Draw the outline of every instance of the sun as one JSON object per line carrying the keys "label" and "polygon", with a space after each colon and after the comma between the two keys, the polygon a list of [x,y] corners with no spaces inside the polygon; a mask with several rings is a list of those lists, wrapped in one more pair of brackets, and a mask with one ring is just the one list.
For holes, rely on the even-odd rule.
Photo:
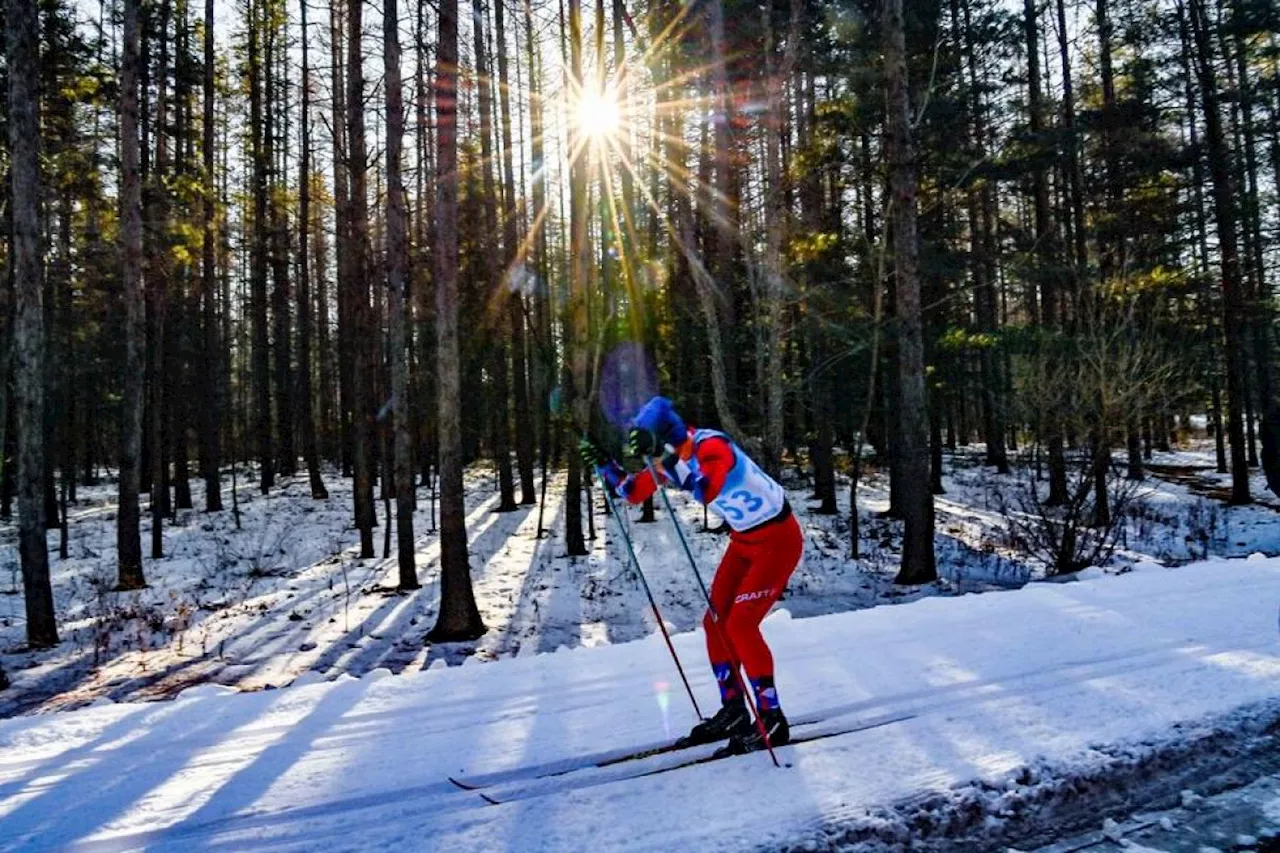
{"label": "sun", "polygon": [[602,141],[617,134],[621,124],[620,109],[614,92],[607,90],[601,92],[594,89],[587,89],[582,92],[577,104],[577,122],[580,130],[585,136],[594,141]]}

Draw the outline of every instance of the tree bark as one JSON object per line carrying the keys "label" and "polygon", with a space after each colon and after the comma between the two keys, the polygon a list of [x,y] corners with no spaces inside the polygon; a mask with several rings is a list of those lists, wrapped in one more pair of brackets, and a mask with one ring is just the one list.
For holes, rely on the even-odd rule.
{"label": "tree bark", "polygon": [[260,10],[267,0],[251,0],[248,27],[248,64],[250,99],[250,134],[253,223],[250,250],[250,309],[252,332],[252,372],[255,424],[254,434],[255,448],[259,463],[259,486],[264,495],[274,484],[274,458],[271,403],[271,383],[267,295],[269,207],[268,202],[268,164],[264,128],[264,76],[261,45],[264,13]]}
{"label": "tree bark", "polygon": [[401,163],[404,132],[404,113],[401,74],[401,52],[397,0],[384,0],[384,59],[387,119],[386,128],[387,221],[386,226],[388,281],[389,341],[392,383],[393,453],[393,475],[396,504],[396,521],[399,588],[403,590],[417,589],[420,585],[417,577],[413,526],[414,486],[411,439],[409,430],[410,410],[408,357],[406,345],[406,305],[405,294],[409,260],[406,201],[401,171]]}
{"label": "tree bark", "polygon": [[887,99],[886,143],[891,199],[894,252],[895,306],[898,323],[898,404],[902,483],[901,508],[904,521],[902,564],[895,582],[906,584],[929,583],[937,578],[933,541],[934,511],[930,485],[929,431],[924,368],[921,292],[918,264],[917,205],[918,180],[908,91],[903,10],[903,0],[883,0],[881,7]]}
{"label": "tree bark", "polygon": [[712,54],[709,76],[712,108],[711,120],[714,132],[714,190],[704,202],[709,205],[709,252],[710,272],[695,258],[688,259],[693,269],[699,299],[706,323],[714,403],[722,428],[744,442],[746,437],[737,421],[729,389],[728,362],[723,341],[721,303],[727,296],[719,289],[731,287],[738,236],[735,224],[738,218],[731,119],[732,107],[727,71],[726,36],[723,0],[709,0],[707,5],[709,37]]}
{"label": "tree bark", "polygon": [[364,88],[362,40],[362,17],[364,0],[348,0],[347,81],[346,104],[348,171],[350,180],[349,223],[348,313],[352,330],[351,351],[354,367],[352,378],[352,452],[354,479],[354,511],[361,538],[361,558],[372,558],[375,554],[373,531],[375,515],[373,492],[374,440],[372,423],[373,409],[374,364],[372,339],[375,320],[369,302],[370,249],[367,180],[368,165],[365,132]]}
{"label": "tree bark", "polygon": [[[1052,271],[1056,263],[1055,237],[1050,220],[1050,206],[1047,170],[1042,158],[1038,158],[1032,174],[1033,191],[1035,255],[1039,261],[1041,320],[1045,326],[1052,327],[1057,321],[1057,297],[1052,279]],[[1041,86],[1040,53],[1038,45],[1038,14],[1036,0],[1024,0],[1024,27],[1027,51],[1028,85],[1028,124],[1032,145],[1039,148],[1044,128]]]}
{"label": "tree bark", "polygon": [[[588,347],[590,340],[587,290],[592,258],[588,229],[589,207],[585,150],[580,129],[571,124],[568,149],[572,154],[570,166],[570,222],[568,314],[564,330],[569,392],[567,402],[575,430],[586,430],[589,426],[588,373]],[[565,502],[567,551],[570,556],[582,556],[588,553],[582,529],[582,501],[583,471],[576,454],[570,452]],[[582,65],[582,28],[580,0],[569,0],[568,7],[571,90],[583,91],[585,84]]]}
{"label": "tree bark", "polygon": [[[310,100],[311,75],[309,59],[308,0],[299,0],[300,14],[302,71],[299,182],[298,249],[298,363],[297,368],[299,413],[302,447],[307,467],[312,499],[323,500],[329,497],[320,472],[312,381],[313,369],[312,339],[313,335],[313,307],[309,242],[309,235],[312,227],[311,198],[312,168],[311,157]],[[319,281],[319,290],[325,286],[322,277]]]}
{"label": "tree bark", "polygon": [[458,329],[458,250],[457,99],[458,61],[457,0],[440,0],[436,79],[437,147],[437,227],[435,256],[438,352],[437,356],[439,424],[438,428],[441,518],[440,527],[440,613],[428,638],[442,642],[475,639],[486,631],[476,605],[470,574],[465,524],[460,413],[461,398]]}
{"label": "tree bark", "polygon": [[144,301],[142,275],[142,228],[138,93],[140,24],[139,13],[140,0],[124,0],[124,44],[121,71],[121,100],[120,104],[122,237],[123,249],[122,282],[124,309],[125,362],[122,383],[119,497],[117,523],[118,589],[138,589],[146,586],[142,568],[138,497],[141,471],[144,327],[143,322]]}
{"label": "tree bark", "polygon": [[510,291],[507,306],[511,336],[511,379],[515,412],[516,455],[522,506],[536,503],[533,473],[534,445],[533,419],[530,411],[524,294],[512,276],[525,267],[529,255],[527,242],[520,242],[516,204],[516,188],[513,166],[513,151],[507,42],[505,28],[505,0],[494,0],[502,144],[503,178],[507,191],[504,195],[503,234],[505,259],[502,288]]}
{"label": "tree bark", "polygon": [[171,11],[171,0],[162,0],[159,35],[160,49],[156,104],[155,158],[151,174],[147,225],[151,227],[146,289],[152,316],[151,364],[150,433],[152,484],[150,502],[152,524],[151,533],[151,558],[163,558],[163,522],[170,509],[166,415],[169,404],[167,350],[168,346],[167,315],[171,268],[168,233],[169,208],[165,183],[170,172],[168,122],[169,99],[167,90],[169,55],[168,27]]}
{"label": "tree bark", "polygon": [[1237,81],[1241,128],[1244,178],[1239,188],[1243,197],[1242,215],[1250,284],[1248,311],[1253,348],[1259,413],[1264,422],[1277,405],[1273,392],[1271,302],[1264,257],[1264,243],[1261,219],[1253,108],[1255,96],[1247,54],[1248,44],[1245,36],[1246,12],[1240,0],[1231,0],[1234,64]]}
{"label": "tree bark", "polygon": [[[493,437],[493,451],[498,465],[500,501],[496,512],[510,512],[516,509],[510,453],[509,395],[508,365],[505,332],[510,320],[509,296],[502,295],[505,291],[500,263],[495,263],[493,253],[481,252],[481,265],[486,292],[495,296],[486,300],[487,305],[502,306],[501,316],[491,325],[490,352],[490,367],[493,379],[492,390],[491,433]],[[472,0],[475,66],[480,118],[480,143],[485,233],[495,235],[499,233],[497,212],[498,196],[494,181],[492,81],[488,64],[485,37],[485,16],[481,0]],[[508,254],[514,252],[514,246],[505,246],[503,252]]]}
{"label": "tree bark", "polygon": [[[987,335],[994,335],[999,327],[995,285],[992,274],[993,260],[990,256],[993,244],[992,191],[987,181],[982,186],[971,188],[968,194],[968,214],[970,235],[971,273],[973,277],[975,317],[979,331]],[[1005,437],[1006,424],[1002,379],[997,352],[994,347],[984,345],[979,356],[980,381],[982,388],[983,439],[985,443],[985,463],[996,468],[999,473],[1007,473],[1009,469]],[[983,87],[979,78],[969,4],[965,2],[963,8],[963,24],[965,31],[965,52],[972,98],[969,106],[970,120],[966,127],[967,134],[971,134],[975,160],[983,163],[987,160],[986,141],[987,126],[982,100]]]}
{"label": "tree bark", "polygon": [[765,464],[771,476],[780,477],[784,435],[783,343],[783,302],[785,295],[783,276],[783,233],[789,214],[784,185],[781,152],[786,125],[782,89],[785,81],[790,79],[796,60],[799,34],[800,0],[791,0],[791,14],[783,60],[780,68],[775,67],[773,54],[775,49],[770,7],[766,6],[761,19],[765,34],[765,71],[767,91],[765,149],[766,171],[766,224],[763,350],[766,361],[765,386],[766,411],[764,436]]}
{"label": "tree bark", "polygon": [[1208,160],[1217,228],[1222,280],[1224,333],[1226,352],[1228,422],[1230,445],[1232,484],[1231,503],[1239,505],[1251,503],[1243,420],[1246,400],[1244,381],[1245,361],[1242,337],[1245,320],[1242,293],[1242,279],[1236,232],[1236,208],[1230,176],[1230,155],[1227,149],[1220,110],[1221,94],[1217,86],[1213,54],[1202,0],[1189,0],[1190,23],[1196,46],[1196,62],[1203,102]]}
{"label": "tree bark", "polygon": [[33,647],[49,647],[58,643],[49,567],[44,499],[45,457],[44,428],[45,338],[42,270],[39,144],[40,140],[40,35],[36,3],[7,3],[6,53],[9,81],[9,135],[13,221],[13,247],[12,268],[15,290],[15,312],[13,325],[15,397],[18,433],[18,475],[19,551],[23,581],[28,644]]}
{"label": "tree bark", "polygon": [[[1073,270],[1077,290],[1087,269],[1087,251],[1084,220],[1083,187],[1079,153],[1080,147],[1076,132],[1075,117],[1075,102],[1070,57],[1070,43],[1071,33],[1068,29],[1065,0],[1056,0],[1057,35],[1062,77],[1062,128],[1065,134],[1068,153],[1067,173],[1071,212],[1073,244]],[[1073,299],[1080,299],[1081,293],[1072,293]]]}

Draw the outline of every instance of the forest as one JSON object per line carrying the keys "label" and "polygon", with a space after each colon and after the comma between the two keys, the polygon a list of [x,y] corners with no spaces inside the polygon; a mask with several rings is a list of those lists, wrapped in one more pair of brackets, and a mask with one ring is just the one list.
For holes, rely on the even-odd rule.
{"label": "forest", "polygon": [[[51,577],[74,536],[78,493],[106,487],[114,500],[113,589],[141,590],[183,510],[240,521],[246,490],[265,496],[296,480],[319,503],[335,480],[350,482],[345,524],[358,533],[359,558],[394,553],[396,590],[440,584],[432,642],[475,640],[485,632],[469,566],[464,474],[493,471],[497,514],[545,503],[549,481],[564,492],[559,559],[588,554],[599,496],[575,449],[585,433],[620,451],[627,420],[652,393],[671,397],[691,423],[723,429],[839,523],[845,560],[860,559],[859,486],[886,471],[899,585],[936,581],[936,510],[946,455],[971,448],[985,477],[1025,472],[1028,486],[1004,513],[1022,520],[1021,546],[1055,574],[1075,573],[1104,557],[1152,455],[1201,434],[1235,506],[1257,499],[1250,471],[1277,452],[1273,281],[1280,239],[1280,7],[1267,0],[697,0],[476,0],[460,9],[457,0],[6,0],[4,14],[0,324],[0,518],[16,523],[28,648],[60,642]],[[438,560],[414,559],[426,505],[439,526]]]}

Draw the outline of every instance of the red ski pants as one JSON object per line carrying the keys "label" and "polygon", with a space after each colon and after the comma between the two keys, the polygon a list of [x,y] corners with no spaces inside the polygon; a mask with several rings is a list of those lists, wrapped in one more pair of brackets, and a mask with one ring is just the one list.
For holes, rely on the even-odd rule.
{"label": "red ski pants", "polygon": [[774,667],[772,655],[760,631],[760,624],[784,590],[801,557],[803,550],[803,533],[793,514],[785,519],[746,534],[732,533],[729,546],[716,572],[710,592],[711,602],[720,624],[714,624],[710,610],[703,619],[710,663],[733,665],[735,656],[745,668],[751,680],[773,676]]}

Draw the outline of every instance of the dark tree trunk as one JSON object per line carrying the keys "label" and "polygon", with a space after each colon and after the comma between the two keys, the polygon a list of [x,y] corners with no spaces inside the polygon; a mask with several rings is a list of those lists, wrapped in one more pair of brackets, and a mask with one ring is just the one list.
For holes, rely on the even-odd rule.
{"label": "dark tree trunk", "polygon": [[[520,288],[510,287],[507,308],[511,333],[511,379],[515,412],[516,457],[522,506],[536,503],[533,472],[534,448],[534,431],[529,399],[524,296]],[[503,181],[507,190],[504,195],[503,232],[505,262],[502,283],[505,288],[512,275],[526,264],[528,257],[528,243],[520,243],[516,204],[516,187],[513,168],[513,147],[504,0],[498,0],[494,3],[502,144]]]}
{"label": "dark tree trunk", "polygon": [[165,516],[169,514],[168,444],[166,432],[169,374],[167,355],[168,344],[167,317],[171,268],[168,235],[169,208],[165,183],[169,176],[168,94],[169,52],[168,26],[171,12],[171,0],[162,0],[159,35],[160,50],[156,105],[155,158],[150,177],[148,216],[151,229],[146,287],[151,311],[153,337],[149,344],[152,360],[150,373],[152,378],[150,402],[151,490],[151,555],[154,560],[163,557],[163,525]]}
{"label": "dark tree trunk", "polygon": [[401,172],[404,114],[401,74],[401,54],[397,0],[384,0],[384,59],[387,119],[386,164],[387,184],[386,221],[390,366],[392,380],[393,480],[396,503],[396,524],[399,577],[398,589],[409,590],[420,588],[416,571],[413,524],[414,488],[411,439],[409,430],[410,412],[408,359],[406,340],[406,304],[405,295],[409,261],[406,200]]}
{"label": "dark tree trunk", "polygon": [[[496,300],[505,309],[499,321],[490,328],[490,366],[492,377],[490,424],[493,441],[493,451],[498,465],[500,501],[496,512],[508,512],[516,510],[510,452],[509,395],[508,365],[504,326],[509,324],[509,297]],[[481,0],[472,0],[473,31],[480,120],[480,142],[485,232],[492,235],[499,234],[497,211],[498,195],[495,187],[492,144],[493,134],[492,81],[490,77],[485,40],[485,16]],[[504,290],[501,263],[496,263],[492,252],[482,252],[483,280],[488,292],[501,294]],[[507,245],[504,252],[513,254],[515,247]]]}
{"label": "dark tree trunk", "polygon": [[250,100],[250,132],[252,200],[252,229],[250,252],[250,308],[252,335],[252,379],[254,392],[255,448],[260,467],[259,484],[264,495],[274,484],[274,459],[270,387],[271,383],[267,296],[269,212],[267,143],[264,137],[264,77],[261,44],[261,31],[264,27],[263,0],[251,0],[248,30],[248,57]]}
{"label": "dark tree trunk", "polygon": [[[974,282],[975,317],[979,331],[992,336],[997,330],[998,318],[995,284],[990,273],[994,263],[989,254],[993,244],[992,230],[993,226],[991,188],[986,183],[979,189],[971,189],[968,194],[968,215],[970,235],[971,269]],[[995,466],[999,473],[1007,473],[1009,469],[1005,439],[1005,424],[1001,375],[998,352],[990,346],[983,348],[980,354],[980,376],[986,465]],[[982,163],[986,158],[986,125],[968,2],[963,7],[966,62],[973,94],[969,108],[972,117],[965,130],[972,134],[975,160]]]}
{"label": "dark tree trunk", "polygon": [[15,289],[14,336],[14,376],[18,448],[19,551],[24,591],[28,645],[47,648],[58,643],[49,567],[44,500],[45,457],[44,428],[45,339],[42,270],[39,148],[40,144],[39,22],[35,3],[7,3],[6,54],[9,82],[9,148],[12,160],[11,173],[13,236],[12,271]]}
{"label": "dark tree trunk", "polygon": [[[297,391],[302,448],[307,467],[312,499],[325,500],[328,494],[320,472],[312,380],[313,372],[313,306],[309,240],[310,231],[313,226],[311,208],[311,168],[310,90],[311,80],[309,57],[308,0],[300,0],[302,77],[301,88],[301,124],[300,128],[301,154],[299,168],[298,267],[298,340]],[[324,280],[320,277],[317,290],[324,291]],[[321,359],[327,356],[321,348]]]}
{"label": "dark tree trunk", "polygon": [[1197,73],[1203,98],[1206,138],[1222,275],[1224,332],[1226,352],[1228,422],[1231,456],[1232,490],[1231,503],[1246,504],[1251,502],[1243,420],[1246,398],[1244,379],[1246,367],[1242,337],[1245,320],[1243,305],[1241,272],[1236,235],[1236,205],[1230,178],[1230,158],[1223,130],[1220,108],[1221,94],[1218,89],[1212,48],[1202,0],[1189,0],[1190,22],[1196,46]]}
{"label": "dark tree trunk", "polygon": [[[564,332],[566,357],[565,387],[569,389],[568,403],[573,429],[584,430],[589,428],[588,372],[588,351],[590,332],[588,323],[587,288],[592,259],[588,231],[588,210],[586,157],[576,156],[570,162],[570,183],[569,286],[567,315]],[[583,472],[576,453],[569,455],[565,503],[567,552],[571,557],[588,554],[582,527],[582,504]],[[568,9],[570,64],[570,85],[581,91],[585,84],[582,65],[582,26],[579,0],[569,0]],[[578,151],[583,143],[577,130],[570,130],[569,151]]]}
{"label": "dark tree trunk", "polygon": [[335,265],[337,288],[339,415],[340,456],[343,476],[351,476],[353,461],[354,365],[351,308],[351,259],[350,164],[346,142],[346,76],[345,53],[342,49],[343,39],[343,3],[331,4],[331,11],[332,117],[331,126],[334,155]]}
{"label": "dark tree trunk", "polygon": [[468,640],[481,636],[485,630],[475,600],[470,574],[465,516],[460,413],[461,396],[458,327],[458,209],[457,138],[458,53],[457,0],[440,0],[436,80],[437,148],[437,227],[435,255],[438,352],[437,361],[439,466],[441,515],[440,532],[440,612],[429,639],[441,642]]}
{"label": "dark tree trunk", "polygon": [[222,358],[217,311],[218,292],[216,235],[215,231],[216,193],[214,174],[215,135],[214,116],[216,81],[214,58],[214,36],[215,0],[205,0],[204,42],[203,139],[202,147],[204,188],[201,291],[201,302],[203,351],[199,371],[203,404],[200,408],[200,465],[205,484],[205,505],[208,512],[221,511],[223,507],[219,470],[221,462]]}
{"label": "dark tree trunk", "polygon": [[283,9],[276,6],[279,0],[270,0],[272,5],[265,35],[265,110],[264,155],[269,175],[268,214],[269,221],[268,250],[271,283],[272,367],[274,392],[275,456],[277,472],[288,477],[297,471],[297,454],[294,438],[295,405],[294,396],[295,386],[292,364],[292,327],[290,310],[292,298],[290,293],[287,214],[282,204],[282,197],[287,191],[287,183],[279,161],[288,149],[287,116],[287,99],[288,87],[281,70],[281,59],[285,52],[279,44],[282,27],[276,16],[283,17]]}
{"label": "dark tree trunk", "polygon": [[917,201],[918,180],[907,79],[903,0],[883,0],[881,7],[887,99],[886,152],[889,168],[894,249],[895,307],[898,324],[898,419],[900,440],[904,534],[902,564],[895,582],[907,584],[927,583],[937,579],[933,540],[934,511],[930,485],[929,429],[925,381],[920,277],[918,268]]}
{"label": "dark tree trunk", "polygon": [[373,428],[374,386],[376,382],[372,339],[375,322],[369,300],[368,276],[371,268],[368,209],[362,38],[363,0],[348,0],[347,76],[346,106],[348,169],[350,181],[349,220],[348,316],[352,330],[351,351],[354,367],[352,379],[352,453],[354,477],[354,512],[361,539],[361,558],[375,557],[373,534],[375,515],[373,491],[375,437]]}
{"label": "dark tree trunk", "polygon": [[141,469],[143,385],[144,303],[142,276],[142,228],[140,154],[138,132],[139,50],[140,32],[139,9],[141,0],[125,0],[123,50],[121,73],[121,189],[123,261],[122,271],[125,353],[122,384],[119,492],[119,507],[117,519],[118,585],[119,589],[137,589],[146,586],[142,566],[138,497]]}

